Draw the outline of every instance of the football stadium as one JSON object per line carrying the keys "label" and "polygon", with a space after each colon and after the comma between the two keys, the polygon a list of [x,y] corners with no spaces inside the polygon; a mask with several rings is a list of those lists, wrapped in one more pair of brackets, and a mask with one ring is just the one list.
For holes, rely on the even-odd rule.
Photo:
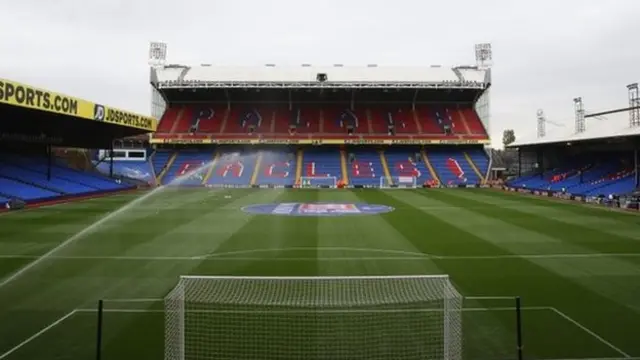
{"label": "football stadium", "polygon": [[559,360],[640,358],[640,340],[635,331],[640,325],[640,227],[637,204],[640,109],[637,84],[629,85],[629,104],[595,114],[584,110],[582,99],[575,98],[576,129],[546,132],[544,113],[539,113],[537,137],[513,141],[506,150],[518,157],[510,178],[495,176],[503,161],[490,148],[491,44],[477,44],[475,65],[408,67],[317,65],[234,67],[167,63],[165,43],[150,44],[151,117],[0,78],[0,319],[0,360],[71,359],[225,359],[302,359]]}

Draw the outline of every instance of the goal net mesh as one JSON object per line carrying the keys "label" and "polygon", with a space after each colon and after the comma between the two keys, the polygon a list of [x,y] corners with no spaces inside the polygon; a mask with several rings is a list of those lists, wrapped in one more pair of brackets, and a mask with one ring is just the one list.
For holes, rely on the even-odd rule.
{"label": "goal net mesh", "polygon": [[443,359],[460,360],[462,355],[462,298],[446,276],[370,277],[320,277],[298,278],[256,277],[196,277],[181,277],[178,285],[165,297],[165,359],[330,359],[335,360],[370,359]]}
{"label": "goal net mesh", "polygon": [[380,188],[417,188],[417,181],[416,177],[412,176],[393,176],[389,177],[383,176],[380,179]]}
{"label": "goal net mesh", "polygon": [[306,177],[302,176],[304,177],[300,177],[300,187],[304,188],[327,187],[335,188],[337,185],[337,177],[333,176],[315,177]]}

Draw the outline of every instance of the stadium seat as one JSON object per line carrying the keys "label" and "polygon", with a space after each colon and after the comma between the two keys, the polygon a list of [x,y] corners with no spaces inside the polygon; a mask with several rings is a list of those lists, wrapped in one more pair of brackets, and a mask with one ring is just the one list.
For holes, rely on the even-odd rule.
{"label": "stadium seat", "polygon": [[194,123],[194,120],[196,112],[193,107],[185,106],[187,107],[182,108],[181,112],[178,112],[178,117],[177,115],[176,123],[173,125],[174,127],[173,133],[185,133],[189,132],[191,127]]}
{"label": "stadium seat", "polygon": [[[311,106],[300,106],[300,121],[301,125],[296,129],[296,132],[302,134],[314,134],[324,132],[324,128],[321,132],[321,127],[320,108]],[[321,123],[324,124],[324,122]]]}
{"label": "stadium seat", "polygon": [[434,117],[433,110],[425,106],[421,106],[416,108],[415,113],[420,124],[422,129],[422,133],[427,134],[435,135],[444,133],[443,129],[438,124]]}
{"label": "stadium seat", "polygon": [[327,107],[323,108],[324,120],[324,133],[333,133],[346,134],[346,127],[347,123],[351,123],[352,119],[348,117],[342,120],[341,115],[345,112],[345,107]]}
{"label": "stadium seat", "polygon": [[469,108],[465,108],[460,110],[461,113],[464,117],[470,130],[471,134],[482,135],[486,135],[487,133],[483,124],[479,117],[474,109]]}
{"label": "stadium seat", "polygon": [[619,195],[630,193],[635,189],[635,184],[630,166],[631,161],[624,154],[612,153],[604,154],[586,154],[579,158],[566,158],[564,163],[556,168],[547,171],[542,175],[527,175],[508,182],[510,186],[524,187],[534,190],[544,190],[559,191],[564,190],[568,193],[576,195],[590,196],[614,194]]}
{"label": "stadium seat", "polygon": [[60,178],[54,177],[47,179],[47,176],[32,170],[10,165],[4,163],[0,163],[0,176],[9,177],[13,179],[27,183],[33,184],[44,189],[65,194],[79,194],[86,193],[98,190],[97,188],[90,187],[65,180]]}
{"label": "stadium seat", "polygon": [[337,181],[343,178],[341,167],[340,153],[338,149],[329,148],[331,149],[308,149],[304,152],[302,176],[309,177],[336,177]]}
{"label": "stadium seat", "polygon": [[443,109],[446,118],[449,119],[452,129],[455,134],[470,134],[470,131],[467,130],[468,125],[463,119],[457,110],[458,109],[450,108]]}
{"label": "stadium seat", "polygon": [[434,180],[431,175],[419,153],[420,153],[420,149],[416,149],[406,150],[402,148],[398,149],[391,148],[384,151],[387,161],[390,173],[393,176],[415,176],[417,184],[421,185],[428,181]]}
{"label": "stadium seat", "polygon": [[[119,184],[115,180],[107,178],[96,172],[88,172],[67,167],[62,160],[55,159],[50,168],[46,158],[35,156],[24,156],[12,154],[3,154],[0,166],[0,174],[4,174],[9,177],[55,192],[72,195],[78,195],[92,192],[124,189],[130,186],[126,184]],[[47,179],[47,172],[51,174],[51,179]]]}
{"label": "stadium seat", "polygon": [[380,186],[380,177],[385,175],[379,153],[373,149],[363,150],[354,148],[347,150],[347,154],[353,154],[352,162],[348,160],[347,168],[348,167],[350,182],[352,185],[375,186]]}
{"label": "stadium seat", "polygon": [[258,156],[258,152],[245,152],[238,150],[220,150],[219,158],[213,169],[209,178],[207,184],[212,185],[227,185],[246,186],[250,185],[251,180]]}
{"label": "stadium seat", "polygon": [[157,133],[168,133],[171,131],[181,109],[182,108],[169,107],[165,112],[162,117],[158,125]]}
{"label": "stadium seat", "polygon": [[442,183],[446,185],[469,184],[480,184],[480,179],[466,159],[464,155],[464,149],[453,148],[445,149],[435,148],[428,151],[430,160]]}
{"label": "stadium seat", "polygon": [[295,181],[296,167],[296,157],[294,153],[282,151],[262,151],[260,167],[256,181],[256,185],[294,185]]}
{"label": "stadium seat", "polygon": [[169,160],[173,153],[173,151],[162,150],[158,150],[152,154],[151,158],[152,158],[153,169],[156,175],[159,175],[167,164]]}
{"label": "stadium seat", "polygon": [[476,166],[481,173],[481,174],[486,175],[488,171],[489,163],[489,159],[486,152],[482,149],[470,149],[466,151],[470,158]]}
{"label": "stadium seat", "polygon": [[60,193],[44,189],[31,185],[5,178],[0,175],[0,188],[4,194],[26,201],[48,199],[60,196]]}
{"label": "stadium seat", "polygon": [[[175,179],[193,172],[213,160],[213,153],[210,151],[207,152],[194,149],[192,150],[184,150],[180,151],[171,165],[167,170],[162,180],[162,184],[171,184]],[[186,178],[180,178],[180,185],[190,186],[198,185],[202,185],[206,172],[203,168],[203,172],[197,172]]]}
{"label": "stadium seat", "polygon": [[291,110],[285,107],[280,107],[278,108],[274,108],[273,112],[274,120],[273,132],[277,134],[288,134],[290,130],[290,126],[296,126],[296,133],[304,125],[301,118],[300,113],[300,109],[298,108]]}
{"label": "stadium seat", "polygon": [[[377,134],[388,134],[389,130],[389,126],[394,126],[396,132],[398,132],[400,128],[406,129],[406,124],[403,117],[401,120],[392,110],[388,110],[380,107],[371,107],[367,110],[370,115],[372,133]],[[414,134],[418,132],[414,132]]]}

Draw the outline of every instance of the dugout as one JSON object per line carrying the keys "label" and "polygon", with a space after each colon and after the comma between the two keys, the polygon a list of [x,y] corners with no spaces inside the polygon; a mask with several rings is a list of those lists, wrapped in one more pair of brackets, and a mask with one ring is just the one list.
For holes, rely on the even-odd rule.
{"label": "dugout", "polygon": [[[60,94],[54,92],[7,80],[0,79],[0,152],[13,152],[47,157],[49,163],[47,177],[51,176],[50,172],[55,148],[113,149],[114,140],[143,135],[155,131],[158,122],[153,118],[125,111]],[[110,172],[113,176],[113,160],[111,160]]]}

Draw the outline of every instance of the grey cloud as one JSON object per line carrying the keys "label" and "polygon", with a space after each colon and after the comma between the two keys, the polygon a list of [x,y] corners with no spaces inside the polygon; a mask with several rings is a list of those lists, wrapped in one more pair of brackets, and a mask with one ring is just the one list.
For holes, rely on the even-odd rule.
{"label": "grey cloud", "polygon": [[541,108],[556,119],[572,119],[572,97],[583,96],[587,107],[596,110],[623,104],[626,98],[624,86],[629,82],[640,81],[640,48],[629,44],[639,32],[640,0],[619,0],[608,2],[597,0],[542,0],[534,2],[499,0],[472,1],[466,0],[440,2],[420,0],[327,0],[323,1],[277,0],[264,1],[248,0],[221,1],[113,0],[23,0],[2,3],[4,22],[0,25],[0,33],[12,35],[0,38],[0,76],[30,83],[136,111],[148,113],[150,100],[146,61],[148,40],[169,42],[169,57],[172,62],[259,65],[266,63],[291,64],[309,63],[324,64],[453,65],[473,63],[473,43],[491,41],[494,47],[494,85],[492,91],[492,135],[499,144],[502,130],[508,127],[522,134],[535,130],[535,110]]}

